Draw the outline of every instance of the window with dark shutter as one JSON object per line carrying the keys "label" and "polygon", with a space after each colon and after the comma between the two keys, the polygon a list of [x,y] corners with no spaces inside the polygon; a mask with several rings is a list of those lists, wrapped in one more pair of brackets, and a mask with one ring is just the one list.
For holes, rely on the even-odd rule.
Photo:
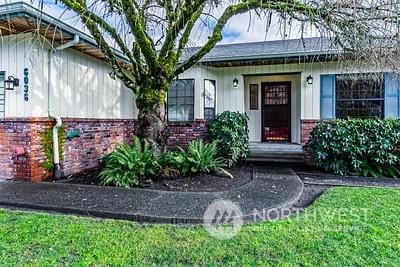
{"label": "window with dark shutter", "polygon": [[348,74],[336,75],[336,105],[335,109],[336,113],[336,118],[384,118],[384,83],[383,74],[370,73],[372,74]]}

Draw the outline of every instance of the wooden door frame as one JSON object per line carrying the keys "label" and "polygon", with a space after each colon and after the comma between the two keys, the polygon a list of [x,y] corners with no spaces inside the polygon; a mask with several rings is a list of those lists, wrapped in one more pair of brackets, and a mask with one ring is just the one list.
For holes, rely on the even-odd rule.
{"label": "wooden door frame", "polygon": [[261,105],[262,105],[261,110],[261,142],[270,142],[279,143],[279,141],[269,141],[265,140],[264,135],[264,131],[265,127],[264,122],[265,112],[265,87],[267,86],[280,85],[286,85],[289,87],[288,100],[289,111],[288,112],[288,140],[281,143],[287,143],[285,142],[291,143],[291,103],[291,94],[292,82],[290,81],[285,81],[283,82],[262,82],[261,85],[261,96],[262,100]]}

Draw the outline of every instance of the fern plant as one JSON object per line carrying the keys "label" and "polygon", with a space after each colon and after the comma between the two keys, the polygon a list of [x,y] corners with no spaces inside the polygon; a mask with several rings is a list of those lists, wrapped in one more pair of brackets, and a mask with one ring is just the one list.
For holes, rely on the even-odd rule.
{"label": "fern plant", "polygon": [[193,141],[189,143],[187,150],[185,150],[178,146],[178,151],[174,152],[169,152],[165,154],[161,157],[162,160],[160,161],[164,168],[167,167],[178,170],[182,175],[190,175],[204,173],[210,173],[215,171],[219,171],[232,178],[232,175],[223,168],[226,167],[225,161],[222,157],[218,157],[218,149],[216,141],[210,144],[205,143],[201,140],[197,141]]}
{"label": "fern plant", "polygon": [[145,142],[142,144],[140,140],[136,137],[134,137],[132,144],[122,144],[117,146],[115,150],[104,158],[105,167],[99,176],[101,185],[112,185],[120,187],[127,187],[138,186],[144,178],[148,178],[154,176],[159,172],[161,167],[158,163],[157,157],[152,147]]}

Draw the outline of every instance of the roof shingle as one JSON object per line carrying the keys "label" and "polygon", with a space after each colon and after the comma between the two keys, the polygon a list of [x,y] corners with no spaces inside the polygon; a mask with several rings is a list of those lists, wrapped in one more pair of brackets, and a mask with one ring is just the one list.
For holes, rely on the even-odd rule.
{"label": "roof shingle", "polygon": [[[318,55],[329,54],[336,51],[330,40],[326,38],[314,37],[316,38],[293,39],[247,43],[218,45],[205,56],[204,56],[200,62],[209,62],[224,61],[258,59],[277,58],[291,57],[295,56]],[[189,48],[184,51],[182,58],[184,60],[197,51],[200,47],[195,47],[193,48]]]}

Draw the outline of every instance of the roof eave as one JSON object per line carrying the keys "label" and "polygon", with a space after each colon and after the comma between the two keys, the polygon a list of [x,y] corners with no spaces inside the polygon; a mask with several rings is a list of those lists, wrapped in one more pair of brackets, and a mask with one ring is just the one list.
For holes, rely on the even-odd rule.
{"label": "roof eave", "polygon": [[209,58],[211,59],[206,58],[199,61],[199,63],[213,63],[213,62],[217,63],[217,62],[221,63],[226,62],[226,63],[231,62],[243,61],[260,60],[272,60],[293,58],[306,57],[317,57],[326,56],[328,57],[337,55],[341,53],[339,50],[332,50],[328,51],[313,51],[297,53],[287,53],[264,55],[247,56],[239,57],[229,57]]}
{"label": "roof eave", "polygon": [[[78,35],[81,41],[82,42],[92,47],[100,50],[95,40],[89,35],[72,27],[58,19],[55,18],[23,2],[18,2],[2,5],[0,5],[0,19],[4,18],[8,19],[11,18],[22,17],[26,17],[37,20],[40,19],[40,23],[46,26],[51,26],[63,32],[72,36]],[[113,49],[114,54],[121,60],[127,61],[127,59],[119,50]]]}

